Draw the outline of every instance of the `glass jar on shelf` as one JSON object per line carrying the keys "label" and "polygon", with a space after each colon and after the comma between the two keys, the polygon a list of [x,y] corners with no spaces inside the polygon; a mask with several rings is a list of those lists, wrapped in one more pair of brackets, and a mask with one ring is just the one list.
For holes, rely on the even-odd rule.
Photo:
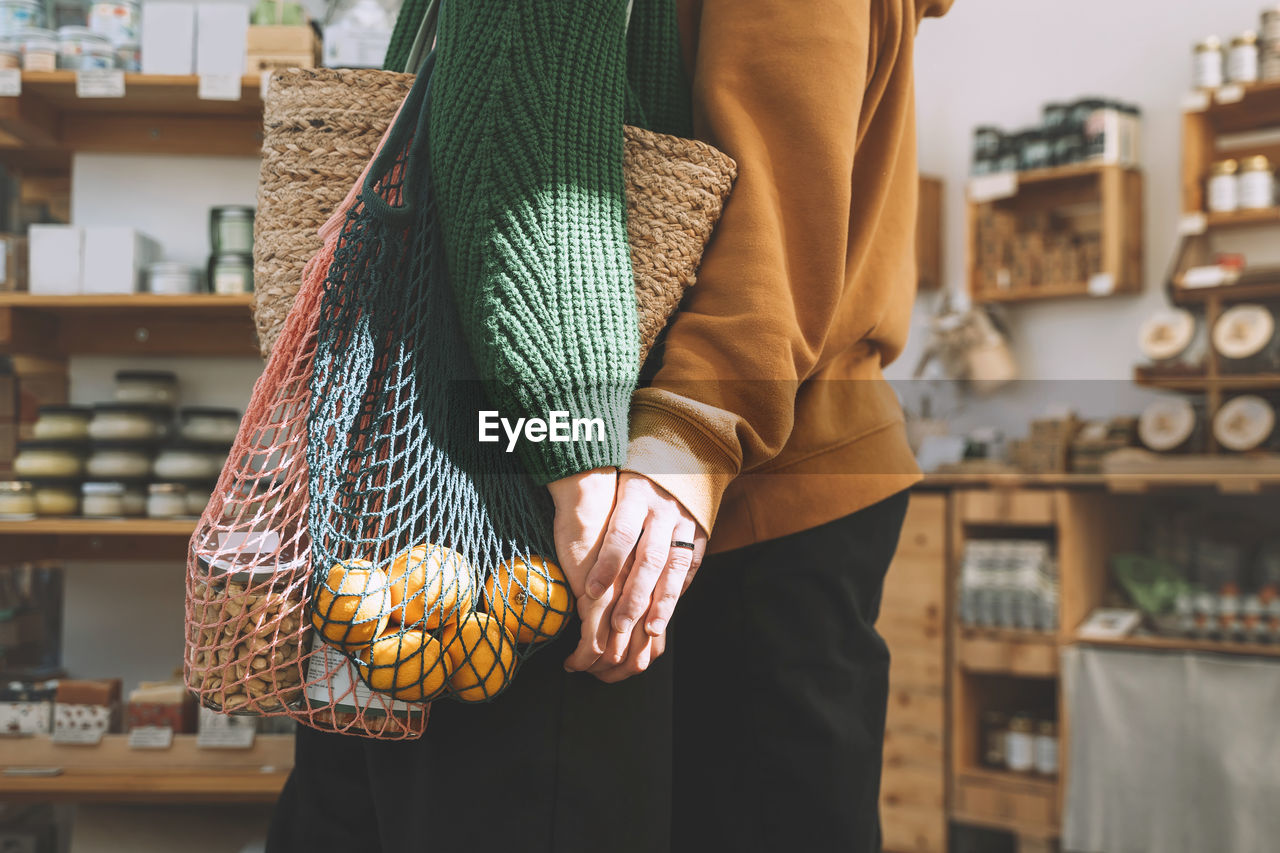
{"label": "glass jar on shelf", "polygon": [[59,42],[55,31],[41,28],[29,28],[21,33],[22,67],[25,71],[50,72],[57,70],[59,53]]}
{"label": "glass jar on shelf", "polygon": [[1031,716],[1025,713],[1017,713],[1010,718],[1008,730],[1005,740],[1005,760],[1007,769],[1016,772],[1028,772],[1032,770],[1035,762],[1034,725]]}
{"label": "glass jar on shelf", "polygon": [[86,453],[85,446],[79,442],[43,440],[31,440],[18,443],[13,465],[14,474],[25,479],[39,478],[68,479],[78,478],[83,475]]}
{"label": "glass jar on shelf", "polygon": [[1193,69],[1192,80],[1193,88],[1205,90],[1213,90],[1222,86],[1225,79],[1225,57],[1221,40],[1215,36],[1210,36],[1193,46]]}
{"label": "glass jar on shelf", "polygon": [[179,518],[189,515],[186,499],[186,490],[183,484],[164,482],[149,484],[146,508],[146,515],[151,518]]}
{"label": "glass jar on shelf", "polygon": [[37,516],[44,517],[66,517],[78,515],[80,506],[80,482],[76,480],[37,480],[33,482]]}
{"label": "glass jar on shelf", "polygon": [[1276,184],[1274,167],[1266,155],[1254,155],[1241,161],[1238,183],[1238,204],[1240,209],[1256,210],[1273,208],[1276,201]]}
{"label": "glass jar on shelf", "polygon": [[38,409],[37,418],[32,428],[32,434],[35,439],[78,441],[88,440],[88,427],[93,414],[91,408],[82,406],[59,406],[43,406]]}
{"label": "glass jar on shelf", "polygon": [[170,371],[125,370],[116,373],[114,397],[117,402],[123,403],[172,406],[177,402],[178,392],[178,384],[176,374]]}
{"label": "glass jar on shelf", "polygon": [[1230,83],[1249,84],[1258,82],[1260,74],[1260,55],[1257,32],[1247,31],[1232,39],[1226,59],[1226,77]]}
{"label": "glass jar on shelf", "polygon": [[82,500],[81,513],[86,518],[120,518],[125,516],[124,485],[118,482],[84,482],[81,487]]}
{"label": "glass jar on shelf", "polygon": [[144,479],[150,476],[154,453],[151,446],[127,442],[101,442],[94,445],[86,463],[86,474],[90,479],[105,480]]}
{"label": "glass jar on shelf", "polygon": [[219,254],[213,256],[210,261],[209,279],[213,292],[226,295],[233,295],[253,292],[253,259],[251,254]]}
{"label": "glass jar on shelf", "polygon": [[34,519],[36,513],[36,506],[33,487],[31,483],[26,481],[6,481],[0,483],[0,520],[7,521],[21,521]]}
{"label": "glass jar on shelf", "polygon": [[167,437],[173,417],[173,408],[133,403],[103,403],[93,406],[94,413],[89,425],[89,436],[96,441],[155,441]]}
{"label": "glass jar on shelf", "polygon": [[250,206],[235,205],[215,207],[210,210],[210,238],[213,255],[234,254],[251,254],[253,250],[255,209]]}
{"label": "glass jar on shelf", "polygon": [[1228,213],[1238,210],[1240,205],[1238,171],[1240,167],[1236,159],[1227,159],[1213,163],[1207,187],[1207,208],[1210,213]]}

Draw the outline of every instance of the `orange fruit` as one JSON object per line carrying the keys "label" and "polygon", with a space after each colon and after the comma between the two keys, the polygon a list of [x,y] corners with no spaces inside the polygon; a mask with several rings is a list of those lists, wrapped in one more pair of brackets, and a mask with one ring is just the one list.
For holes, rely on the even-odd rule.
{"label": "orange fruit", "polygon": [[536,555],[527,562],[519,558],[500,566],[495,574],[485,581],[485,595],[489,611],[499,618],[506,629],[522,644],[543,642],[556,636],[566,623],[572,607],[572,594],[562,571],[557,565]]}
{"label": "orange fruit", "polygon": [[461,616],[473,609],[473,584],[471,567],[459,553],[443,546],[422,543],[396,556],[388,572],[391,586],[392,619],[404,625],[416,625],[420,623],[428,630],[436,629],[450,619]]}
{"label": "orange fruit", "polygon": [[462,701],[477,702],[494,697],[506,687],[514,673],[516,648],[514,639],[495,617],[483,612],[471,612],[458,622],[450,622],[442,630],[440,641],[451,663],[452,673],[448,682],[452,694]]}
{"label": "orange fruit", "polygon": [[391,604],[387,575],[367,560],[349,560],[332,567],[313,597],[311,617],[313,627],[329,644],[342,649],[351,649],[367,645],[386,628]]}
{"label": "orange fruit", "polygon": [[444,653],[440,642],[423,631],[414,629],[403,630],[392,628],[375,639],[368,649],[358,655],[356,661],[361,676],[372,689],[388,694],[398,700],[414,702],[427,701],[443,689],[451,673],[451,661]]}

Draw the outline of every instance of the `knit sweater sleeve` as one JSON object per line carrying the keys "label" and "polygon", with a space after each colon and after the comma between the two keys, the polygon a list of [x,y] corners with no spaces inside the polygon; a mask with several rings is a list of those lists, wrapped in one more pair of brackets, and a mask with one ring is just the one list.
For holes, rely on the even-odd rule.
{"label": "knit sweater sleeve", "polygon": [[604,422],[603,440],[521,441],[516,445],[526,469],[540,484],[596,467],[621,465],[626,459],[629,398],[639,372],[637,316],[626,234],[622,165],[626,0],[584,3],[555,0],[490,0],[445,4],[441,18],[431,108],[431,164],[449,268],[465,333],[493,405],[504,419],[549,418],[555,413]]}

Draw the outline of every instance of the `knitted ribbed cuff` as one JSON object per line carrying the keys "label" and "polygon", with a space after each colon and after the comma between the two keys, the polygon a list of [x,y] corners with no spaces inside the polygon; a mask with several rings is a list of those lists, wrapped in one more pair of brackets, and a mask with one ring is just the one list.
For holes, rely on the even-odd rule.
{"label": "knitted ribbed cuff", "polygon": [[517,442],[517,452],[526,470],[538,484],[545,484],[564,477],[601,467],[620,467],[627,458],[630,388],[617,382],[550,389],[520,389],[521,416],[531,420],[540,419],[546,423],[545,431],[535,425],[532,433],[527,426]]}

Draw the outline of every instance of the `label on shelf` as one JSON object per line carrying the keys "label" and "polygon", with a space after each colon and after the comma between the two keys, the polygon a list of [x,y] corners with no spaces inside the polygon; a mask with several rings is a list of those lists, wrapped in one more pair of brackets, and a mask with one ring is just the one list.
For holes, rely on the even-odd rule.
{"label": "label on shelf", "polygon": [[970,178],[968,187],[970,201],[977,203],[983,203],[1016,196],[1018,186],[1018,177],[1016,172],[1002,172]]}
{"label": "label on shelf", "polygon": [[258,718],[245,716],[230,716],[219,714],[211,709],[202,707],[199,711],[197,746],[203,749],[248,749],[254,745]]}
{"label": "label on shelf", "polygon": [[1229,104],[1239,102],[1243,100],[1245,92],[1244,88],[1240,85],[1236,84],[1232,84],[1221,87],[1217,90],[1215,95],[1215,99],[1218,104]]}
{"label": "label on shelf", "polygon": [[197,95],[199,99],[214,100],[237,101],[241,99],[241,76],[232,74],[203,74],[199,76]]}
{"label": "label on shelf", "polygon": [[1089,279],[1087,286],[1087,291],[1089,295],[1099,297],[1111,295],[1115,290],[1115,278],[1109,273],[1104,272],[1092,275]]}
{"label": "label on shelf", "polygon": [[141,726],[130,729],[128,743],[130,749],[167,749],[172,746],[174,733],[171,726]]}
{"label": "label on shelf", "polygon": [[78,98],[123,98],[125,94],[125,76],[123,70],[111,69],[77,70],[76,75],[76,94]]}
{"label": "label on shelf", "polygon": [[105,729],[98,727],[87,727],[55,726],[51,741],[57,744],[92,745],[99,745],[105,733]]}
{"label": "label on shelf", "polygon": [[1208,220],[1206,214],[1202,212],[1188,213],[1183,215],[1179,222],[1178,232],[1180,236],[1197,236],[1206,233]]}
{"label": "label on shelf", "polygon": [[265,69],[261,72],[259,85],[260,91],[260,96],[265,102],[272,74],[272,69]]}
{"label": "label on shelf", "polygon": [[21,69],[0,69],[0,97],[16,97],[20,95],[22,90]]}
{"label": "label on shelf", "polygon": [[1210,104],[1209,92],[1203,90],[1191,91],[1184,97],[1183,104],[1183,110],[1187,112],[1201,112],[1207,110]]}

